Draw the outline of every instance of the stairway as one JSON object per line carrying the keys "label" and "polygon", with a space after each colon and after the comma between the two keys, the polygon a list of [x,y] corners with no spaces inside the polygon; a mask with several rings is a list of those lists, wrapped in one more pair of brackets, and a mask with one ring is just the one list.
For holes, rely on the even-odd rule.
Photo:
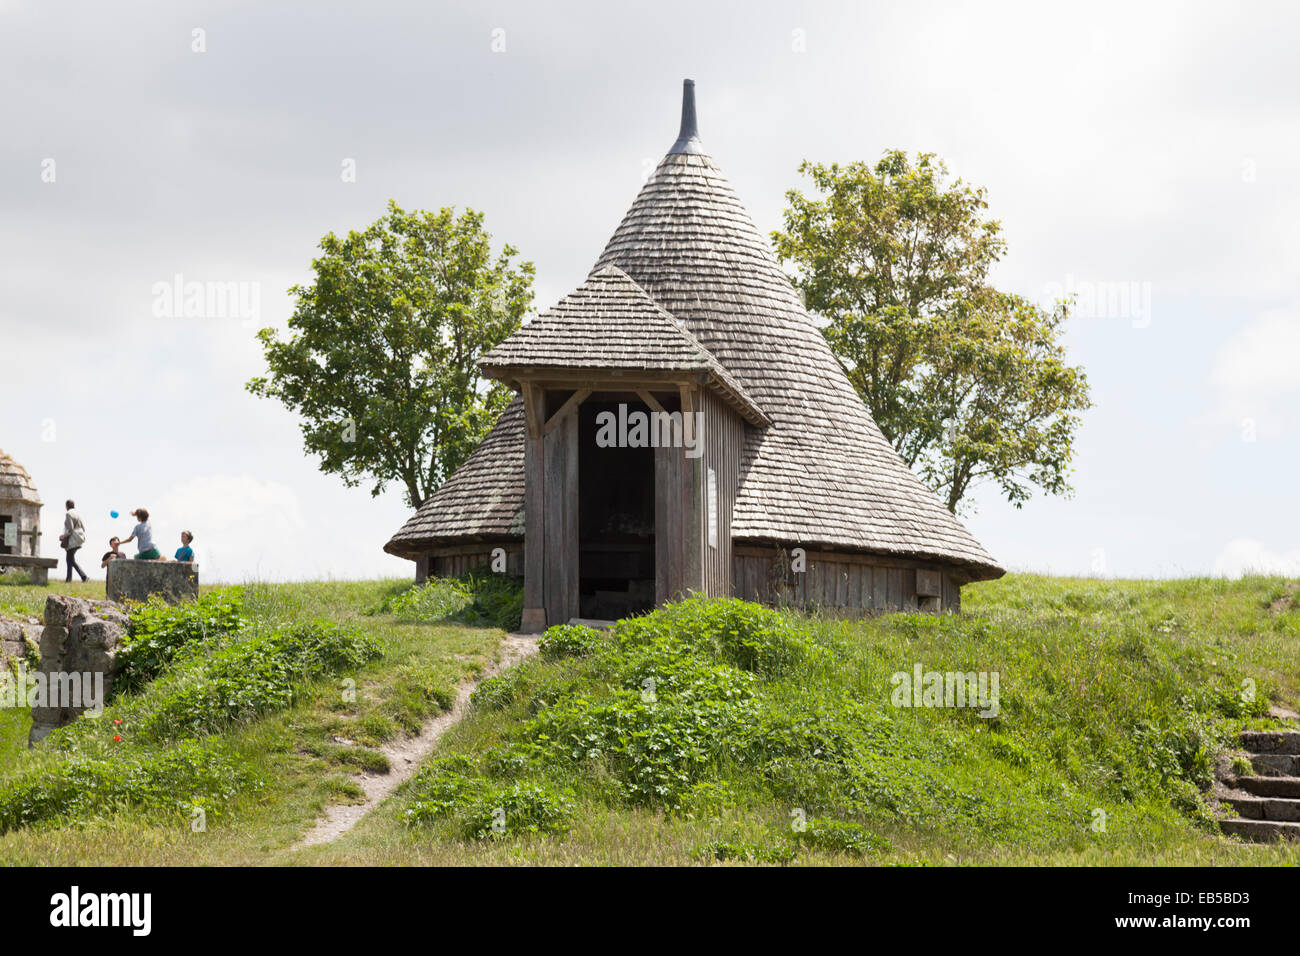
{"label": "stairway", "polygon": [[1300,731],[1242,731],[1240,741],[1254,770],[1254,775],[1237,776],[1228,765],[1220,768],[1218,795],[1223,804],[1235,810],[1239,816],[1219,821],[1223,833],[1253,842],[1270,842],[1283,839],[1300,840]]}

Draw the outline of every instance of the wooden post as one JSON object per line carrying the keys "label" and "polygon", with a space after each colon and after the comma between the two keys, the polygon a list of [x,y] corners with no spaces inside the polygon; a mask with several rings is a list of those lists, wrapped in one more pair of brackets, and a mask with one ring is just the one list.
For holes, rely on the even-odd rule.
{"label": "wooden post", "polygon": [[[703,526],[704,482],[703,457],[689,458],[684,447],[677,450],[682,471],[682,493],[681,504],[683,549],[681,591],[704,591],[703,564],[704,530]],[[699,410],[698,394],[693,387],[683,384],[680,388],[683,436],[683,445],[703,440],[702,435],[696,434],[695,412]]]}
{"label": "wooden post", "polygon": [[541,435],[541,419],[545,411],[537,406],[543,401],[538,389],[526,383],[523,388],[527,426],[525,445],[525,506],[524,606],[520,629],[526,633],[537,633],[546,629],[545,591],[546,579],[544,506],[545,495],[544,441]]}
{"label": "wooden post", "polygon": [[544,450],[544,488],[542,523],[544,527],[544,599],[548,626],[565,623],[578,615],[579,602],[578,451],[578,423],[577,406],[572,406],[550,432],[540,440]]}

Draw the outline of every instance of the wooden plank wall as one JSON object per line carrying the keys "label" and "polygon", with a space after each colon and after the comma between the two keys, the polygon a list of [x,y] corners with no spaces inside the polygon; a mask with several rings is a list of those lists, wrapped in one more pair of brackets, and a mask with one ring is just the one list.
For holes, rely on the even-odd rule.
{"label": "wooden plank wall", "polygon": [[734,594],[742,599],[772,605],[786,604],[843,616],[900,611],[916,611],[922,609],[916,586],[918,569],[939,571],[943,581],[940,606],[927,609],[939,611],[960,611],[960,580],[947,568],[887,557],[807,551],[805,573],[792,572],[790,553],[779,549],[737,545],[733,556]]}
{"label": "wooden plank wall", "polygon": [[718,501],[718,548],[710,547],[708,537],[708,500],[701,501],[701,549],[704,592],[711,596],[730,596],[733,592],[734,564],[732,555],[731,526],[740,476],[740,465],[745,435],[744,422],[736,412],[710,391],[701,393],[704,430],[702,438],[704,451],[701,459],[705,473],[702,488],[707,497],[707,469],[712,468],[716,476]]}
{"label": "wooden plank wall", "polygon": [[661,605],[680,597],[684,588],[685,547],[682,505],[684,498],[684,473],[680,463],[682,449],[661,446],[655,450],[655,530],[656,604]]}
{"label": "wooden plank wall", "polygon": [[518,542],[500,542],[496,543],[480,543],[436,549],[423,557],[427,564],[429,577],[457,577],[477,569],[490,569],[493,549],[500,547],[506,550],[506,574],[518,577],[524,575],[524,546]]}
{"label": "wooden plank wall", "polygon": [[544,455],[544,500],[543,509],[544,543],[542,559],[545,568],[543,589],[548,626],[565,623],[579,614],[578,519],[578,412],[574,407],[554,429],[543,437]]}
{"label": "wooden plank wall", "polygon": [[[676,449],[676,459],[681,476],[680,508],[682,517],[682,558],[681,593],[704,590],[704,579],[702,549],[705,535],[703,508],[704,482],[703,458],[687,458],[683,449]],[[681,409],[683,414],[700,410],[701,390],[683,385],[680,391]]]}

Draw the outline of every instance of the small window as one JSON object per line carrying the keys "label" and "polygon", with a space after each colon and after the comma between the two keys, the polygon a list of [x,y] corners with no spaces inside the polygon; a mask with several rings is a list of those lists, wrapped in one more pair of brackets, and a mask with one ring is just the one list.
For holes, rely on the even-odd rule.
{"label": "small window", "polygon": [[719,548],[718,515],[718,492],[716,472],[711,466],[707,471],[707,531],[709,547],[715,549]]}

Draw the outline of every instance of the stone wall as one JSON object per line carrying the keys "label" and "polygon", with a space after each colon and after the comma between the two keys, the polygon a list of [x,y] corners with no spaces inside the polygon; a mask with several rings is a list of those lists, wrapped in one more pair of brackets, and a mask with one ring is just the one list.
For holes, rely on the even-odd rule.
{"label": "stone wall", "polygon": [[161,560],[149,561],[129,558],[110,561],[107,568],[106,583],[107,598],[112,601],[146,601],[150,595],[158,594],[166,601],[173,604],[198,598],[198,568],[196,564]]}
{"label": "stone wall", "polygon": [[7,660],[20,660],[25,657],[25,640],[29,639],[35,644],[39,643],[41,632],[40,622],[34,617],[21,620],[0,619],[0,666],[4,666]]}
{"label": "stone wall", "polygon": [[[108,601],[94,601],[61,595],[51,595],[47,598],[39,646],[41,658],[39,671],[44,677],[45,685],[52,688],[64,684],[68,675],[102,675],[104,696],[110,691],[117,649],[126,631],[127,617],[120,606]],[[34,744],[56,729],[72,722],[86,710],[84,698],[81,706],[71,706],[68,701],[51,701],[59,706],[32,707],[32,724],[28,744]]]}

